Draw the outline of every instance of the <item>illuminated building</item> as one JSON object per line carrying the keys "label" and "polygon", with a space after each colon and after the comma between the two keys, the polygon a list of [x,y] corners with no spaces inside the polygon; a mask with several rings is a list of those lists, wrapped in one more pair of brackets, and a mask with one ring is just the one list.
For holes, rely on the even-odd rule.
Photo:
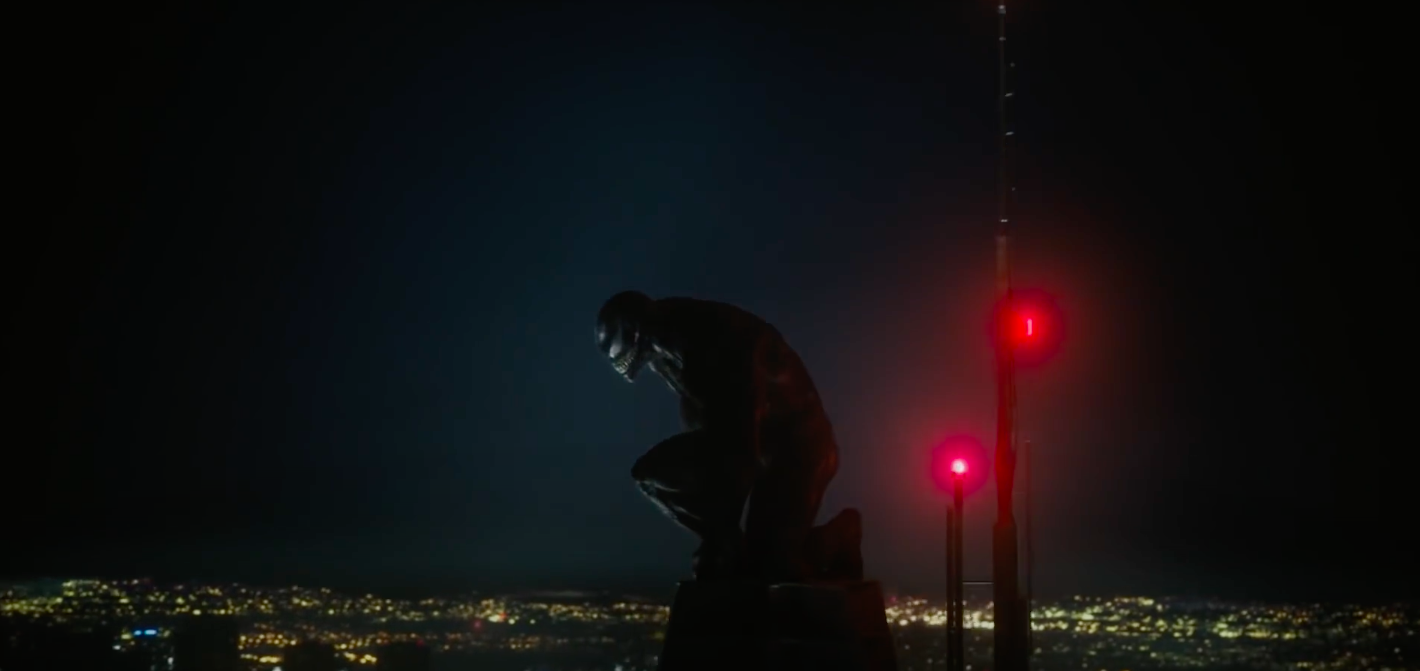
{"label": "illuminated building", "polygon": [[144,626],[136,626],[121,633],[118,638],[118,644],[114,646],[119,652],[120,667],[125,671],[171,671],[173,664],[172,639],[168,636],[171,632],[154,627]]}

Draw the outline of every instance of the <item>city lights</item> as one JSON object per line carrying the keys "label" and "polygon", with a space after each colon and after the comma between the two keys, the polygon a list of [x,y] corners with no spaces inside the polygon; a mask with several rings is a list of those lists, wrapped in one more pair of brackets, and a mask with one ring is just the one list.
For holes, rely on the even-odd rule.
{"label": "city lights", "polygon": [[[285,648],[307,639],[331,644],[353,671],[373,671],[381,644],[424,641],[435,654],[476,654],[490,651],[526,655],[530,665],[547,655],[602,650],[606,656],[586,667],[651,671],[670,610],[665,604],[638,599],[597,597],[521,598],[482,595],[406,600],[297,587],[261,588],[231,585],[159,587],[143,581],[68,581],[60,583],[0,586],[0,618],[68,623],[126,621],[115,643],[120,649],[165,642],[180,619],[200,609],[240,618],[239,652],[255,671],[275,671]],[[1239,604],[1201,599],[1106,598],[1075,597],[1037,603],[1032,620],[1040,668],[1129,668],[1349,669],[1414,668],[1400,644],[1420,634],[1414,607]],[[940,652],[940,635],[948,613],[944,599],[891,597],[885,611],[897,645],[900,671],[927,669],[926,658]],[[967,662],[979,668],[988,665],[993,608],[968,590],[962,623],[966,633]]]}

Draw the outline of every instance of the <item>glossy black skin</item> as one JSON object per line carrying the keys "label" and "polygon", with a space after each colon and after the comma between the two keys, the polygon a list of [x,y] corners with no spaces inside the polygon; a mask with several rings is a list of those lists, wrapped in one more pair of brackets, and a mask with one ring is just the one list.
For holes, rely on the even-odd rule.
{"label": "glossy black skin", "polygon": [[859,524],[856,511],[845,511],[824,527],[813,527],[826,487],[838,470],[838,451],[832,428],[814,385],[801,360],[775,328],[753,314],[724,303],[686,298],[651,299],[637,292],[625,292],[610,299],[598,315],[598,345],[627,380],[634,380],[643,366],[649,366],[678,394],[684,431],[657,444],[634,464],[631,475],[646,495],[675,520],[703,540],[696,554],[696,578],[753,578],[778,582],[833,577],[850,578],[861,571],[857,550]]}

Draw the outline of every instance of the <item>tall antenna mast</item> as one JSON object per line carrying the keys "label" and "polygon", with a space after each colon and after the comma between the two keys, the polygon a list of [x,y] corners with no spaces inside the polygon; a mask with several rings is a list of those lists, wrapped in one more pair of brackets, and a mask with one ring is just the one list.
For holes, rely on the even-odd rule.
{"label": "tall antenna mast", "polygon": [[1013,132],[1007,126],[1007,101],[1011,96],[1007,75],[1010,64],[1006,54],[1006,0],[998,0],[998,91],[997,100],[998,122],[998,232],[996,238],[998,313],[998,429],[997,456],[998,520],[1012,519],[1015,458],[1014,426],[1015,422],[1014,341],[1009,330],[1013,307],[1010,265],[1010,240],[1009,203],[1012,190],[1008,175],[1009,142]]}
{"label": "tall antenna mast", "polygon": [[[1006,9],[1005,0],[998,0],[998,98],[997,102],[998,120],[998,206],[999,236],[1005,236],[1009,234],[1008,206],[1011,188],[1008,182],[1007,164],[1008,138],[1013,133],[1007,129],[1006,103],[1012,94],[1008,89],[1007,75],[1008,65],[1006,50]],[[1009,273],[1004,276],[1009,282]]]}
{"label": "tall antenna mast", "polygon": [[998,306],[997,315],[997,376],[998,398],[997,437],[995,460],[998,507],[993,532],[993,667],[998,671],[1027,671],[1029,654],[1026,631],[1028,614],[1020,593],[1018,533],[1013,512],[1013,492],[1016,466],[1015,431],[1014,339],[1009,328],[1014,311],[1009,258],[1009,201],[1012,190],[1008,177],[1009,142],[1013,132],[1007,128],[1007,101],[1013,94],[1008,88],[1008,72],[1011,68],[1006,52],[1006,0],[997,0],[998,28],[998,229],[996,245]]}

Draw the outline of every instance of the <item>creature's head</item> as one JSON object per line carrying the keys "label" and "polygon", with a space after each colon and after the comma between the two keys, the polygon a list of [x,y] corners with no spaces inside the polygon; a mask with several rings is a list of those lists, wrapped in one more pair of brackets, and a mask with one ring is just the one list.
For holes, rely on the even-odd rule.
{"label": "creature's head", "polygon": [[652,307],[652,299],[638,291],[626,291],[617,294],[605,302],[597,317],[596,332],[598,347],[610,360],[614,369],[629,381],[633,381],[640,369],[647,361],[651,352],[650,344],[643,336],[643,330]]}

